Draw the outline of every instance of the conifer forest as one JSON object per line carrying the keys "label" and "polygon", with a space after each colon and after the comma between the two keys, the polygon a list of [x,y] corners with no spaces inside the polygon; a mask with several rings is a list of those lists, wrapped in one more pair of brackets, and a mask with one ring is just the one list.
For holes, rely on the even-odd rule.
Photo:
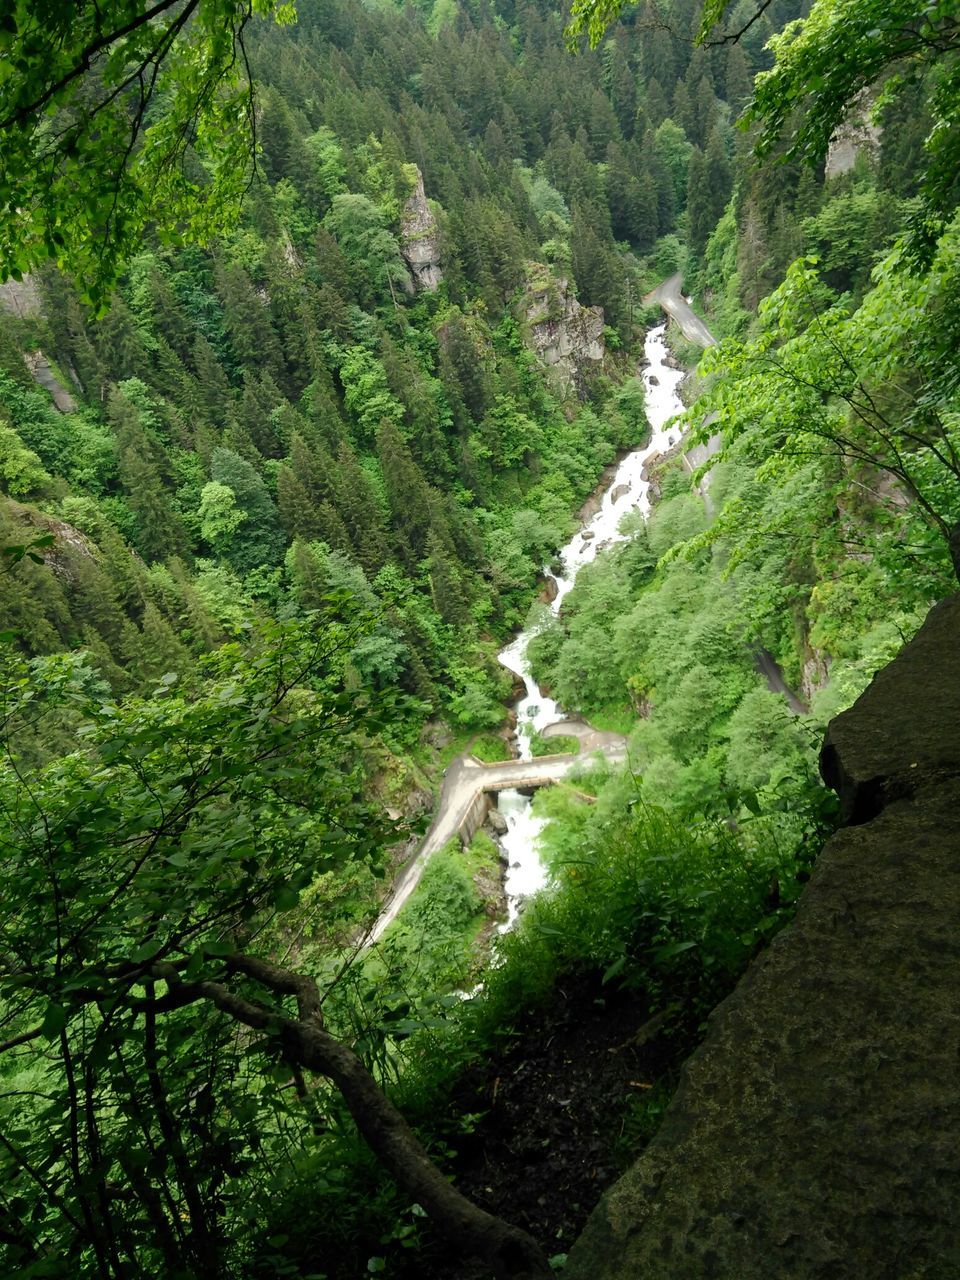
{"label": "conifer forest", "polygon": [[960,11],[953,0],[574,0],[572,10],[542,0],[6,0],[0,22],[0,1276],[95,1280],[468,1280],[557,1276],[600,1195],[652,1140],[712,1012],[790,920],[839,809],[817,770],[823,732],[908,642],[960,575]]}

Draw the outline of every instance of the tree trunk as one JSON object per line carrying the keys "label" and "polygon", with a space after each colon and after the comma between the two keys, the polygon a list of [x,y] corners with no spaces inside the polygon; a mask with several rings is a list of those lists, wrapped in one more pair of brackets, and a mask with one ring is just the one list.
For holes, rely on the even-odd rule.
{"label": "tree trunk", "polygon": [[240,972],[279,994],[297,997],[299,1018],[288,1017],[239,995],[220,982],[183,983],[171,965],[153,965],[153,976],[169,981],[173,1006],[205,998],[238,1022],[276,1036],[284,1059],[329,1078],[340,1091],[363,1139],[400,1187],[421,1207],[458,1252],[479,1256],[490,1266],[497,1280],[546,1280],[554,1275],[544,1252],[530,1234],[477,1207],[450,1183],[433,1161],[406,1120],[386,1097],[357,1055],[327,1032],[322,1023],[319,992],[314,980],[250,956],[235,954],[226,960],[228,970]]}

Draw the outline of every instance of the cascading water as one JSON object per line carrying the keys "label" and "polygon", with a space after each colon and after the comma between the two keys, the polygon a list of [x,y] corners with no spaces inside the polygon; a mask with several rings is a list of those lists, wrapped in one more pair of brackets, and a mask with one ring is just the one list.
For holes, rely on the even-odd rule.
{"label": "cascading water", "polygon": [[[593,561],[601,549],[625,538],[618,528],[624,516],[636,510],[647,517],[650,509],[649,485],[642,475],[644,464],[653,455],[664,452],[676,442],[677,430],[667,426],[683,408],[677,391],[686,373],[667,364],[669,352],[664,339],[665,324],[648,331],[645,342],[646,366],[642,373],[645,390],[646,410],[652,433],[647,445],[626,455],[604,493],[599,510],[559,553],[560,572],[544,571],[556,584],[556,594],[549,608],[557,615],[582,566]],[[509,826],[501,841],[508,858],[505,886],[509,915],[503,929],[511,928],[523,899],[544,886],[547,877],[538,853],[538,837],[545,823],[531,814],[531,800],[515,790],[499,793],[499,807]],[[517,703],[517,752],[520,759],[531,759],[531,734],[565,719],[555,700],[544,695],[530,674],[526,648],[536,631],[536,627],[523,630],[499,655],[499,662],[522,679],[526,693]]]}

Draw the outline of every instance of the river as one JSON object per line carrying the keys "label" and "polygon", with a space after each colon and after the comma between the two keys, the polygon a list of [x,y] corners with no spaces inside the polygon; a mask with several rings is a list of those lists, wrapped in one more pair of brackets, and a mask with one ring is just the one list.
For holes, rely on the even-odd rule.
{"label": "river", "polygon": [[[645,366],[642,372],[646,398],[646,410],[652,433],[648,444],[625,455],[602,497],[600,508],[559,553],[560,572],[543,571],[556,582],[556,595],[549,608],[557,616],[582,567],[594,560],[602,549],[625,538],[618,530],[624,516],[635,511],[650,515],[649,483],[641,475],[645,463],[651,456],[668,450],[677,440],[678,428],[667,424],[684,409],[677,392],[686,372],[668,365],[669,352],[665,340],[665,324],[648,331],[644,345]],[[499,793],[499,808],[509,828],[501,838],[508,860],[505,883],[509,917],[501,929],[511,928],[524,899],[544,886],[547,876],[539,855],[538,838],[544,822],[532,814],[530,798],[513,789]],[[519,759],[531,759],[531,733],[565,721],[564,712],[553,699],[542,693],[530,673],[526,652],[536,627],[522,631],[499,655],[499,662],[522,679],[526,691],[516,705],[517,725],[516,748]]]}

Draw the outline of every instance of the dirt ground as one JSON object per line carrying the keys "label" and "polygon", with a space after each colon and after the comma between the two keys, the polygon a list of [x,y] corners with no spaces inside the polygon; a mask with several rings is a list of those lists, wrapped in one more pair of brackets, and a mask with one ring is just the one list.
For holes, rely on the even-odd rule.
{"label": "dirt ground", "polygon": [[[664,1033],[639,995],[601,986],[599,974],[569,979],[553,1005],[530,1018],[526,1031],[510,1039],[500,1053],[469,1071],[459,1083],[451,1105],[461,1116],[475,1116],[472,1131],[457,1139],[456,1184],[482,1207],[530,1231],[551,1257],[567,1252],[603,1191],[644,1147],[690,1045]],[[405,1280],[486,1280],[490,1274],[482,1265],[445,1257],[441,1245],[419,1252],[402,1274]],[[639,1104],[643,1098],[654,1103],[648,1115]]]}

